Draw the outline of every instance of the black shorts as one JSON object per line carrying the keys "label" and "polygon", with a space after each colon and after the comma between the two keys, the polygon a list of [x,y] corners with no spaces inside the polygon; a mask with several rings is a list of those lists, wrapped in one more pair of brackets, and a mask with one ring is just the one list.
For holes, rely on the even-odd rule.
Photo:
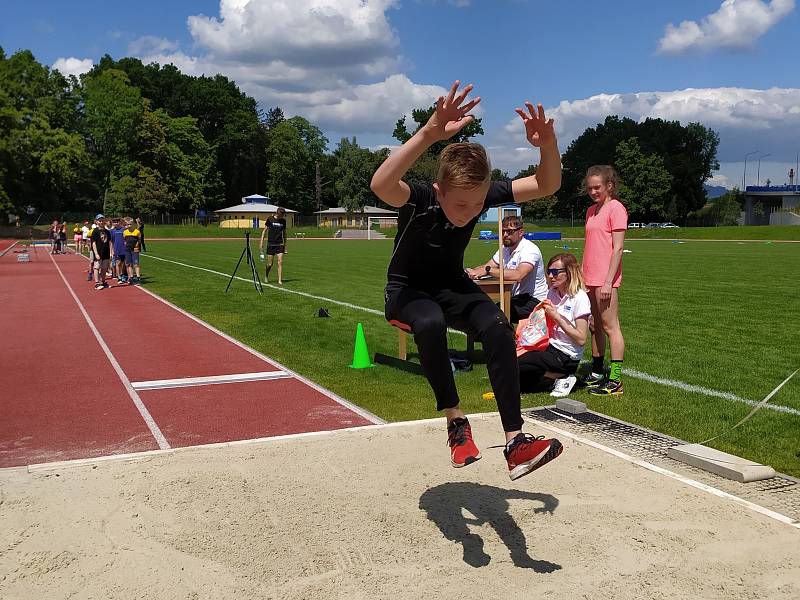
{"label": "black shorts", "polygon": [[266,250],[267,255],[274,255],[281,254],[285,253],[285,244],[268,244],[267,247],[267,252]]}

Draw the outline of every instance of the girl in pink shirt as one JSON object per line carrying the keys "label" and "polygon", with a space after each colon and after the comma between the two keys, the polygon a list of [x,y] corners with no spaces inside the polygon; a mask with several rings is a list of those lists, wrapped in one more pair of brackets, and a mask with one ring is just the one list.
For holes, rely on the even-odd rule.
{"label": "girl in pink shirt", "polygon": [[[593,357],[592,372],[585,380],[591,395],[619,395],[623,393],[621,372],[624,355],[624,340],[618,318],[618,289],[622,281],[622,257],[625,233],[627,229],[627,210],[617,198],[618,177],[613,168],[607,165],[596,165],[589,168],[583,182],[584,189],[594,202],[586,212],[585,245],[583,260],[583,275],[588,291],[594,325],[592,343],[592,353]],[[607,335],[611,349],[611,367],[608,379],[604,376],[603,365]]]}

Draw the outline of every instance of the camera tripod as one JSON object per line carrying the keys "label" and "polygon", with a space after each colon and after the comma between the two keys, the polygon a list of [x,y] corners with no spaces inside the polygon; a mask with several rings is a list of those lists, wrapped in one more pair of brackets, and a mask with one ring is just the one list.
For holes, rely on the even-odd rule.
{"label": "camera tripod", "polygon": [[253,283],[256,290],[261,294],[263,293],[263,289],[262,284],[258,275],[258,269],[251,252],[250,245],[250,231],[245,232],[245,246],[242,252],[235,268],[232,274],[225,291],[226,293],[229,289],[243,258],[247,257],[247,263],[251,269]]}

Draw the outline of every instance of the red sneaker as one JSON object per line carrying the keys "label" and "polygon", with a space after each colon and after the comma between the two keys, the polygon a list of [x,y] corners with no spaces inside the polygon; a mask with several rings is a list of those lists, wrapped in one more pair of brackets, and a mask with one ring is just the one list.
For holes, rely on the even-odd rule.
{"label": "red sneaker", "polygon": [[503,451],[507,461],[511,480],[515,480],[541,467],[559,456],[563,450],[562,444],[556,439],[546,439],[542,436],[535,437],[529,434],[519,433]]}
{"label": "red sneaker", "polygon": [[472,439],[471,426],[466,418],[454,418],[448,425],[448,444],[451,449],[451,463],[454,467],[459,468],[473,463],[481,458],[480,452]]}

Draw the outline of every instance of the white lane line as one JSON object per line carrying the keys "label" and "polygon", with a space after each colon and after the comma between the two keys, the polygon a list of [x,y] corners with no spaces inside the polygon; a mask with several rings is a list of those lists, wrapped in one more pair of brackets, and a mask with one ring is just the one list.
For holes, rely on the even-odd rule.
{"label": "white lane line", "polygon": [[[289,374],[296,379],[304,383],[316,391],[354,412],[374,424],[385,424],[384,420],[370,412],[352,403],[297,373],[209,324],[156,294],[142,287],[137,286],[139,290],[154,298],[244,350],[259,358],[263,361]],[[156,257],[148,253],[144,256],[190,268],[201,270],[229,278],[229,275],[208,269]],[[334,303],[346,305],[359,310],[372,311],[366,308],[350,305],[333,300],[329,300]],[[277,287],[269,284],[263,284],[274,289],[288,291],[281,287]],[[299,292],[291,292],[315,298],[320,298]],[[247,282],[252,280],[237,277],[237,279]],[[384,315],[379,311],[373,311],[377,314]],[[86,256],[81,255],[84,259],[88,260]]]}
{"label": "white lane line", "polygon": [[[728,393],[669,379],[661,378],[631,369],[624,368],[622,374],[635,378],[645,380],[650,382],[691,392],[738,402],[746,404],[750,406],[755,406],[759,404],[758,402],[741,397]],[[779,412],[796,415],[800,415],[800,410],[780,405],[767,404],[763,407],[769,409]]]}
{"label": "white lane line", "polygon": [[292,376],[284,371],[273,371],[259,372],[224,375],[182,378],[134,382],[130,383],[135,390],[147,390],[164,389],[185,387],[222,384],[291,378]]}
{"label": "white lane line", "polygon": [[645,461],[634,457],[584,437],[572,433],[554,426],[548,422],[541,421],[524,414],[524,418],[529,420],[539,426],[609,454],[626,461],[708,493],[734,502],[751,510],[796,528],[800,530],[800,521],[713,487]]}
{"label": "white lane line", "polygon": [[7,253],[13,249],[16,245],[20,243],[19,241],[15,241],[14,243],[9,246],[9,247],[2,251],[0,251],[0,257],[4,256]]}
{"label": "white lane line", "polygon": [[118,376],[159,446],[161,450],[169,449],[170,445],[134,388],[92,321],[83,305],[69,284],[58,265],[50,254],[50,258],[64,283],[77,305],[88,325]]}
{"label": "white lane line", "polygon": [[[311,294],[295,290],[291,290],[284,287],[263,282],[263,286],[276,290],[302,296],[313,299],[320,300],[330,303],[381,316],[384,316],[384,312],[321,296]],[[218,275],[229,279],[231,274],[227,274],[210,269],[159,257],[153,255],[149,253],[145,257],[161,261]],[[246,278],[235,276],[234,279],[250,283],[252,283],[252,278]]]}
{"label": "white lane line", "polygon": [[[650,382],[691,392],[746,404],[754,407],[757,402],[733,394],[669,379],[661,378],[625,367],[622,374],[638,379],[646,380]],[[384,312],[340,301],[321,296],[318,296],[269,284],[263,285],[283,292],[320,300],[368,313],[384,316]],[[147,254],[147,257],[189,268],[207,272],[227,278],[231,275],[209,269]],[[800,410],[780,405],[768,404],[764,408],[778,412],[795,415],[800,415]],[[448,332],[462,335],[466,334],[457,330],[448,329]],[[237,276],[236,279],[246,282],[252,283],[251,279],[242,278]]]}
{"label": "white lane line", "polygon": [[297,373],[227,334],[145,288],[139,287],[138,289],[170,307],[190,319],[242,349],[257,357],[263,361],[285,372],[294,378],[302,382],[316,391],[364,418],[368,421],[375,424],[385,424],[384,420],[368,411],[352,403]]}

